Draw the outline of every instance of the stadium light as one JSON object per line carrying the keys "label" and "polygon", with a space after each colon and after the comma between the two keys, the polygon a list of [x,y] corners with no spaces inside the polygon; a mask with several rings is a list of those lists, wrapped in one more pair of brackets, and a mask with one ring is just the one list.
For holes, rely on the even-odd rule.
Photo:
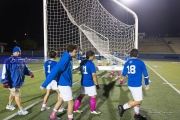
{"label": "stadium light", "polygon": [[136,0],[118,0],[121,2],[126,4],[127,2],[127,4],[132,3]]}

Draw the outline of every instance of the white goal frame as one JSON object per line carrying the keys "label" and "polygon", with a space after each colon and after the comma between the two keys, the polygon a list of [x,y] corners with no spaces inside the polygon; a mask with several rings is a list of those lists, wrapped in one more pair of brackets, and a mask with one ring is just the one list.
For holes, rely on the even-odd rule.
{"label": "white goal frame", "polygon": [[[47,42],[48,44],[47,31],[47,21],[48,23],[47,18],[47,0],[43,0],[43,18],[44,34],[44,60],[46,61],[48,57],[47,55],[48,51],[48,46]],[[138,18],[135,12],[134,12],[130,9],[121,3],[117,0],[111,0],[131,14],[132,14],[135,20],[135,25],[134,23],[135,30],[135,34],[134,32],[135,36],[134,43],[134,48],[138,49]],[[104,66],[98,66],[98,70],[103,70],[101,69],[106,70],[119,70],[121,71],[123,66],[118,66],[117,68],[110,66],[105,66],[108,68],[104,68]],[[120,59],[120,60],[122,63],[122,65],[126,62],[124,61]],[[114,58],[117,59],[119,58]]]}

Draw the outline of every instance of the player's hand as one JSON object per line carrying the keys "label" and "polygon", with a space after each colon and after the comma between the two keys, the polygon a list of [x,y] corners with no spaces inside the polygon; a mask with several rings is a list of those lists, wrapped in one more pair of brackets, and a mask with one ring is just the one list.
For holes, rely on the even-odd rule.
{"label": "player's hand", "polygon": [[99,85],[96,85],[96,89],[100,89]]}
{"label": "player's hand", "polygon": [[30,75],[31,78],[34,78],[34,74],[32,72]]}
{"label": "player's hand", "polygon": [[4,83],[3,86],[4,88],[8,88],[9,84],[8,83]]}
{"label": "player's hand", "polygon": [[149,89],[149,85],[146,85],[145,88],[147,91]]}
{"label": "player's hand", "polygon": [[44,90],[44,87],[40,86],[40,89],[43,90]]}

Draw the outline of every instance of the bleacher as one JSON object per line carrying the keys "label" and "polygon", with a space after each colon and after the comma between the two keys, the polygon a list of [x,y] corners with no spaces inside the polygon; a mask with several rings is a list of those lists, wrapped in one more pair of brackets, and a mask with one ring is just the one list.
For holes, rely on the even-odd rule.
{"label": "bleacher", "polygon": [[169,46],[174,50],[175,54],[180,54],[180,38],[164,38],[165,42],[168,43]]}
{"label": "bleacher", "polygon": [[[139,40],[138,44],[138,48],[141,54],[142,53],[157,54],[180,54],[180,38],[144,38],[143,40]],[[169,44],[168,41],[173,41],[173,44]]]}

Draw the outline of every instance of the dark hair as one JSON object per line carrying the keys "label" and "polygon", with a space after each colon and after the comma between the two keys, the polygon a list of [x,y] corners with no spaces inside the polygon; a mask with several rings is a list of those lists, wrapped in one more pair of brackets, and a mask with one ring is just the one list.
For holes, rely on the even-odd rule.
{"label": "dark hair", "polygon": [[89,57],[93,56],[95,53],[91,50],[90,50],[86,52],[86,58],[89,59]]}
{"label": "dark hair", "polygon": [[139,53],[138,49],[132,49],[130,52],[130,57],[137,57]]}
{"label": "dark hair", "polygon": [[78,49],[78,46],[75,44],[69,44],[67,47],[67,52],[73,52],[73,51]]}
{"label": "dark hair", "polygon": [[57,54],[55,51],[50,51],[49,54],[50,59],[51,58],[55,58]]}

